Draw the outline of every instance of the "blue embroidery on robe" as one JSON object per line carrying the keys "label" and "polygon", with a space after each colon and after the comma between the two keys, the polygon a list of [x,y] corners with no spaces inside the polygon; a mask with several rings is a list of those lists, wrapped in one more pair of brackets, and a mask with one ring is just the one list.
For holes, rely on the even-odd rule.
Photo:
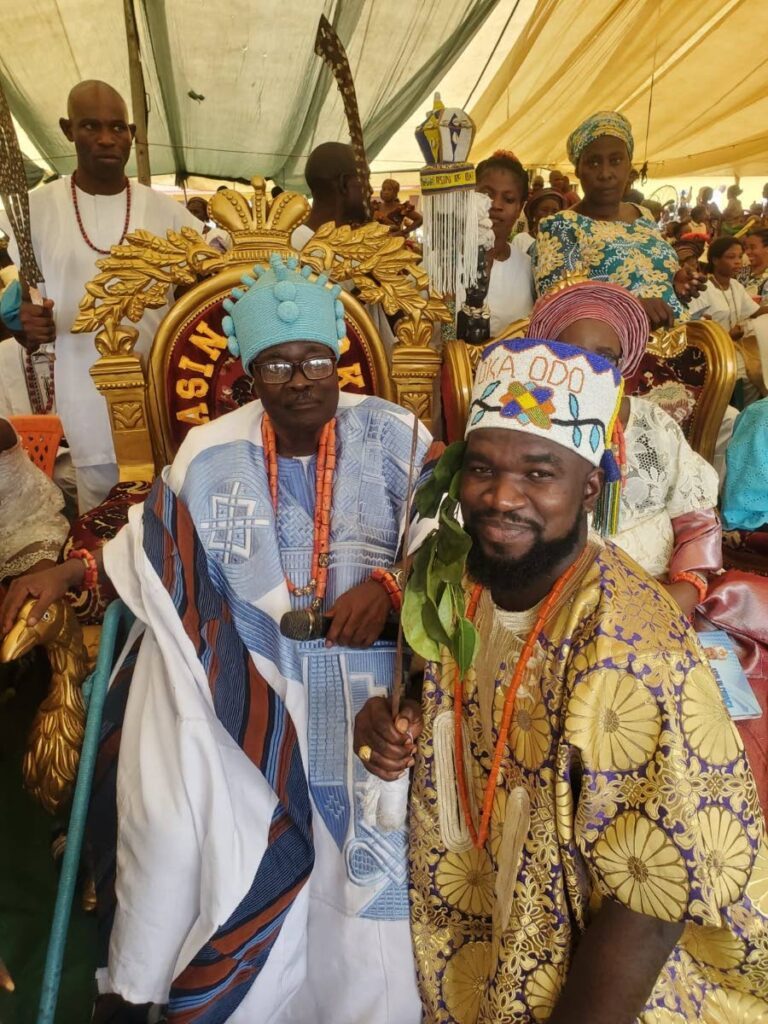
{"label": "blue embroidery on robe", "polygon": [[[311,576],[316,460],[280,459],[278,515],[272,509],[262,447],[242,438],[201,450],[190,465],[181,492],[209,557],[210,570],[229,603],[239,634],[251,652],[271,660],[285,677],[303,681],[307,690],[308,772],[312,803],[344,858],[350,882],[374,890],[371,900],[358,912],[362,917],[386,920],[408,917],[406,830],[384,834],[364,823],[362,797],[368,774],[352,752],[352,722],[369,696],[390,693],[394,661],[393,647],[380,644],[363,652],[339,647],[326,649],[321,641],[299,645],[280,636],[277,622],[255,605],[288,576],[301,587]],[[407,481],[412,425],[379,399],[367,399],[356,407],[341,409],[337,421],[337,471],[334,484],[330,564],[324,609],[330,608],[338,596],[367,579],[375,566],[389,567],[395,560]],[[308,598],[292,598],[293,607],[306,607]],[[427,448],[420,442],[418,456],[422,460]]]}

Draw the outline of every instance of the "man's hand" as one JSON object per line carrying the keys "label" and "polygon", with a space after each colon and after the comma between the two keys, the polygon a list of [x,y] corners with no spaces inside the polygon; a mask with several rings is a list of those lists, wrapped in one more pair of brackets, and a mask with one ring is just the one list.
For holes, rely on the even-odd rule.
{"label": "man's hand", "polygon": [[338,645],[363,648],[368,647],[379,638],[392,607],[389,596],[381,583],[369,580],[352,588],[340,596],[326,614],[333,620],[326,638],[326,646]]}
{"label": "man's hand", "polygon": [[41,345],[54,342],[56,338],[56,329],[53,316],[54,301],[50,299],[44,299],[42,306],[34,304],[28,301],[22,301],[19,314],[24,334],[23,338],[19,338],[20,343],[31,353],[35,352]]}
{"label": "man's hand", "polygon": [[663,300],[659,298],[638,298],[643,306],[650,322],[651,330],[654,330],[660,327],[672,327],[674,323],[674,314],[670,306]]}
{"label": "man's hand", "polygon": [[368,700],[355,718],[353,744],[356,754],[363,747],[369,747],[372,751],[370,759],[363,762],[368,771],[386,781],[393,781],[401,776],[413,763],[416,741],[422,730],[423,724],[420,706],[417,702],[410,700],[403,701],[396,722],[392,717],[392,709],[389,700],[383,697],[375,697]]}
{"label": "man's hand", "polygon": [[729,332],[730,336],[733,340],[740,340],[744,335],[744,331],[741,325],[737,324],[731,328]]}
{"label": "man's hand", "polygon": [[5,636],[14,624],[22,605],[31,597],[37,599],[27,619],[28,625],[33,626],[51,604],[65,595],[70,588],[81,586],[85,575],[85,565],[79,557],[50,568],[18,577],[10,585],[0,608],[0,635]]}
{"label": "man's hand", "polygon": [[687,304],[693,298],[697,297],[707,286],[708,280],[706,275],[698,272],[694,274],[692,278],[688,275],[687,271],[681,268],[675,275],[673,282],[674,289],[679,299]]}
{"label": "man's hand", "polygon": [[642,1012],[663,967],[683,931],[683,922],[665,922],[632,911],[607,898],[580,940],[562,992],[548,1024],[633,1024]]}
{"label": "man's hand", "polygon": [[664,584],[664,587],[679,606],[685,615],[690,619],[700,600],[699,592],[694,585],[682,579],[681,581]]}

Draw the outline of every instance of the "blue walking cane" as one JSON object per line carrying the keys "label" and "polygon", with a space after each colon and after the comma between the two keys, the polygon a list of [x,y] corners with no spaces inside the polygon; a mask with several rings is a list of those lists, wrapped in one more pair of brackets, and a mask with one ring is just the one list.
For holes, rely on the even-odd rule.
{"label": "blue walking cane", "polygon": [[83,685],[83,699],[88,709],[84,735],[54,911],[52,926],[46,956],[37,1024],[53,1024],[59,991],[64,953],[75,890],[99,742],[104,706],[115,657],[115,649],[119,636],[125,637],[135,618],[122,601],[111,602],[105,614],[95,669]]}

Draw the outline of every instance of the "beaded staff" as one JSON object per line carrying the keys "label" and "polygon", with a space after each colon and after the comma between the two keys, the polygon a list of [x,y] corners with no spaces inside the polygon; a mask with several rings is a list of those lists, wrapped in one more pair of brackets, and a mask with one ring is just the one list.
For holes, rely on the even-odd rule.
{"label": "beaded staff", "polygon": [[43,276],[36,259],[32,243],[27,185],[22,154],[3,87],[0,81],[0,194],[14,234],[19,251],[20,275],[24,283],[30,290],[30,298],[37,304],[41,304],[42,300],[35,286],[43,281]]}
{"label": "beaded staff", "polygon": [[371,209],[372,188],[370,182],[370,170],[367,159],[354,82],[345,49],[334,29],[326,17],[322,15],[319,22],[315,45],[315,53],[322,58],[331,71],[340,91],[347,121],[358,175],[363,187],[363,197],[366,219],[370,219]]}

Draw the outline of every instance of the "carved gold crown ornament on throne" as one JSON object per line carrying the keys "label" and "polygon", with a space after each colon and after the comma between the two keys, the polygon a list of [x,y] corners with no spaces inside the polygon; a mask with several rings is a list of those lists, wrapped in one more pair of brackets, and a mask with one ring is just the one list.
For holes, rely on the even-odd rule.
{"label": "carved gold crown ornament on throne", "polygon": [[[253,264],[266,264],[272,251],[292,255],[291,234],[309,215],[309,203],[299,194],[284,192],[268,206],[264,179],[255,177],[252,205],[236,190],[217,192],[210,204],[211,215],[232,237],[232,247],[226,254],[207,244],[195,230],[169,231],[165,239],[139,229],[97,263],[100,273],[89,283],[73,331],[95,333],[99,357],[90,371],[96,386],[107,401],[121,481],[150,481],[164,464],[170,461],[188,430],[251,399],[250,380],[238,360],[230,355],[222,329],[223,301]],[[440,368],[440,355],[431,345],[435,323],[449,320],[448,308],[432,290],[416,253],[381,225],[371,223],[358,228],[328,224],[320,228],[298,256],[300,263],[342,285],[348,335],[338,367],[341,388],[395,400],[431,424],[434,383]],[[162,322],[152,344],[147,374],[134,349],[139,330],[128,322],[138,323],[146,309],[164,306],[170,288],[186,289]],[[394,322],[395,344],[388,354],[365,306],[375,304]]]}

